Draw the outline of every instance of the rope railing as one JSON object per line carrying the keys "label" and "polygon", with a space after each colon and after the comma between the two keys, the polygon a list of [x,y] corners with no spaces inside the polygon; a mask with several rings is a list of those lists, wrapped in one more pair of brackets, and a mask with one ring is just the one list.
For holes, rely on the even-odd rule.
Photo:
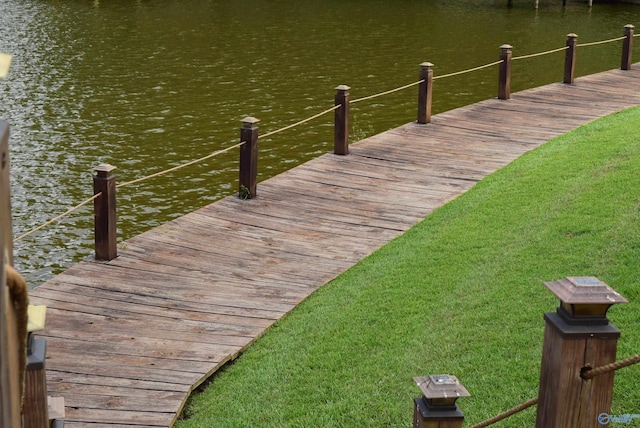
{"label": "rope railing", "polygon": [[487,64],[475,67],[469,69],[442,75],[436,76],[433,77],[433,81],[434,80],[451,77],[468,73],[475,71],[481,70],[487,68],[500,64],[504,61],[503,60],[499,60],[494,62]]}
{"label": "rope railing", "polygon": [[[207,155],[152,174],[125,182],[117,184],[117,188],[125,187],[176,171],[181,169],[204,161],[242,146],[247,142],[242,140],[241,142],[223,149],[215,151]],[[98,194],[59,215],[52,219],[14,239],[14,243],[67,216],[97,198]],[[267,133],[260,136],[262,138],[269,137],[284,131],[291,129],[343,107],[340,105],[333,105],[335,106],[313,115],[307,118],[273,131]],[[386,95],[401,91],[411,87],[425,83],[425,79],[422,79],[399,87],[374,94],[349,101],[349,104],[351,104],[373,99]],[[432,77],[433,80],[448,78],[481,70],[505,63],[504,58],[500,60],[468,69]],[[568,46],[545,51],[511,58],[511,60],[521,60],[550,54],[567,50]],[[608,43],[623,40],[627,38],[626,34],[625,36],[594,42],[578,44],[576,46],[584,47]],[[634,34],[633,37],[640,36],[640,34]]]}
{"label": "rope railing", "polygon": [[276,130],[270,132],[260,136],[263,138],[269,137],[276,134],[295,127],[305,123],[322,116],[326,114],[336,110],[342,106],[339,105],[334,105],[333,107],[326,110],[301,121],[295,123]]}
{"label": "rope railing", "polygon": [[606,40],[592,42],[586,43],[577,44],[577,47],[583,47],[592,46],[609,43],[626,39],[628,37],[626,36],[622,36],[620,37],[614,38]]}
{"label": "rope railing", "polygon": [[350,101],[351,104],[359,102],[376,98],[381,96],[386,95],[400,91],[419,84],[424,82],[424,79],[393,89],[389,90],[375,94],[356,99]]}
{"label": "rope railing", "polygon": [[13,240],[14,243],[19,241],[28,236],[32,234],[53,223],[54,223],[72,213],[87,204],[93,201],[101,195],[101,193],[97,193],[90,198],[70,209],[52,219],[33,229],[21,235]]}
{"label": "rope railing", "polygon": [[640,363],[640,353],[622,360],[595,368],[588,368],[581,372],[581,377],[586,380],[591,379],[602,374],[617,370],[621,368]]}
{"label": "rope railing", "polygon": [[566,46],[563,47],[546,51],[542,52],[525,55],[516,57],[513,57],[512,60],[516,60],[527,59],[531,58],[545,55],[563,51],[567,50],[570,47]]}
{"label": "rope railing", "polygon": [[243,140],[242,142],[226,148],[213,152],[208,155],[176,166],[165,170],[161,171],[136,179],[118,184],[116,187],[119,188],[134,184],[172,172],[194,164],[198,163],[234,149],[239,147],[247,143]]}
{"label": "rope railing", "polygon": [[474,425],[470,428],[483,428],[498,422],[507,418],[528,408],[537,404],[538,402],[538,397],[530,399],[523,403],[511,409],[497,415],[480,423]]}

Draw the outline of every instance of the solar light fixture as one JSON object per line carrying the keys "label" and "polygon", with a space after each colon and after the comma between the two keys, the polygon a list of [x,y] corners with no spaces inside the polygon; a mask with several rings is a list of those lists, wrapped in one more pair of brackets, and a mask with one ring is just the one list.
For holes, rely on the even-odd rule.
{"label": "solar light fixture", "polygon": [[606,315],[607,311],[613,304],[622,303],[627,303],[627,300],[609,286],[596,278],[587,276],[588,277],[569,277],[556,281],[543,283],[560,299],[560,305],[557,310],[557,314],[565,321],[570,324],[609,324]]}
{"label": "solar light fixture", "polygon": [[438,375],[431,375],[424,377],[414,377],[413,379],[423,393],[422,397],[414,399],[414,428],[433,427],[439,427],[441,422],[445,427],[462,427],[464,416],[456,404],[457,399],[461,397],[469,397],[470,393],[466,389],[455,376],[442,374]]}

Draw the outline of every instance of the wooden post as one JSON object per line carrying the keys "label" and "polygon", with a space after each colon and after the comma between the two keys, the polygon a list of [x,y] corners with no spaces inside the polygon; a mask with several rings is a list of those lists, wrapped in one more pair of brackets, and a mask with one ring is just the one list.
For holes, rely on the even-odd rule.
{"label": "wooden post", "polygon": [[419,85],[418,110],[418,115],[417,122],[421,124],[426,124],[430,122],[431,116],[432,97],[433,75],[433,69],[432,71],[433,64],[429,62],[424,62],[419,66],[421,67],[419,80],[422,82]]}
{"label": "wooden post", "polygon": [[257,195],[257,173],[258,151],[258,128],[256,124],[260,121],[252,117],[247,117],[242,120],[243,124],[240,137],[241,141],[246,143],[241,145],[240,150],[239,183],[239,197],[242,199],[254,199]]}
{"label": "wooden post", "polygon": [[632,62],[633,41],[634,35],[634,26],[628,23],[624,28],[624,34],[626,38],[624,39],[623,44],[622,56],[621,67],[622,70],[630,70]]}
{"label": "wooden post", "polygon": [[501,51],[500,56],[500,60],[502,61],[499,66],[499,79],[498,98],[503,100],[510,99],[511,66],[512,50],[512,45],[505,44],[500,47]]}
{"label": "wooden post", "polygon": [[576,55],[577,39],[578,35],[571,33],[567,35],[565,58],[564,76],[563,83],[568,84],[573,84],[574,82],[575,69]]}
{"label": "wooden post", "polygon": [[581,378],[581,371],[588,367],[598,367],[615,361],[617,344],[620,331],[610,324],[605,313],[613,303],[622,303],[627,301],[605,284],[592,277],[571,277],[560,281],[544,283],[560,298],[561,303],[556,312],[544,314],[545,327],[538,401],[536,428],[597,428],[602,426],[598,420],[598,416],[604,413],[610,413],[614,373],[606,373],[588,380]]}
{"label": "wooden post", "polygon": [[0,121],[0,259],[0,350],[0,411],[0,426],[10,428],[21,428],[19,362],[19,354],[16,315],[6,282],[5,264],[11,265],[13,260],[12,255],[13,248],[12,237],[10,196],[9,173],[9,150],[8,146],[9,132],[9,124],[5,121]]}
{"label": "wooden post", "polygon": [[417,384],[423,393],[422,397],[414,398],[414,407],[413,428],[462,428],[464,420],[464,416],[457,405],[456,402],[459,397],[467,397],[471,395],[468,392],[455,376],[445,375],[432,375],[425,377],[415,377],[414,380]]}
{"label": "wooden post", "polygon": [[341,155],[347,155],[349,152],[349,113],[350,95],[349,93],[350,87],[345,85],[336,86],[337,93],[335,96],[335,105],[340,107],[335,110],[334,119],[334,154]]}
{"label": "wooden post", "polygon": [[116,201],[116,182],[115,175],[111,173],[117,168],[107,164],[101,164],[95,168],[96,174],[93,179],[94,195],[101,193],[101,195],[94,200],[94,221],[95,243],[95,259],[99,260],[108,261],[117,257]]}
{"label": "wooden post", "polygon": [[46,351],[46,340],[43,338],[35,338],[30,333],[29,340],[25,385],[25,395],[24,428],[46,428],[49,426],[48,412],[47,389],[45,367]]}

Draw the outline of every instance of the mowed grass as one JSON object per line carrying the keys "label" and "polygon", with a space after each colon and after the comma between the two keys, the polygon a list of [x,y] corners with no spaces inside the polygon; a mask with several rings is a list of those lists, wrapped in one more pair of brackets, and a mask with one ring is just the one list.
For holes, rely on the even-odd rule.
{"label": "mowed grass", "polygon": [[[316,292],[265,334],[235,362],[216,374],[205,390],[191,398],[177,427],[412,427],[413,399],[421,394],[411,378],[431,374],[455,374],[473,396],[457,401],[465,415],[465,426],[477,423],[537,395],[544,324],[543,313],[555,310],[559,301],[542,283],[570,276],[595,276],[623,294],[631,303],[611,307],[608,316],[622,332],[618,348],[618,359],[640,353],[640,109],[631,109],[606,117],[552,141],[478,183],[471,191],[437,210],[425,220]],[[616,372],[612,414],[640,413],[640,364]],[[535,406],[494,426],[501,427],[534,427]],[[639,418],[625,426],[640,426]]]}

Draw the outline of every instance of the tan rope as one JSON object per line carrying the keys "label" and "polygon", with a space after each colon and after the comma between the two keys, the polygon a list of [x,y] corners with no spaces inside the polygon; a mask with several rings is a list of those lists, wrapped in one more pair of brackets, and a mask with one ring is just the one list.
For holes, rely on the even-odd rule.
{"label": "tan rope", "polygon": [[640,362],[640,354],[636,354],[635,356],[629,357],[622,360],[595,368],[590,368],[581,373],[581,377],[584,379],[590,379],[599,375],[620,369]]}
{"label": "tan rope", "polygon": [[[246,140],[239,143],[221,150],[216,151],[205,156],[173,167],[168,169],[151,174],[150,175],[119,184],[115,187],[119,188],[123,187],[141,182],[151,178],[157,177],[206,160],[246,144]],[[307,122],[335,110],[341,106],[338,105],[305,119],[290,125],[260,136],[262,138],[264,138],[294,127]]]}
{"label": "tan rope", "polygon": [[596,45],[608,43],[622,40],[626,39],[626,36],[623,36],[615,38],[601,41],[586,43],[581,44],[577,44],[578,47],[583,47]]}
{"label": "tan rope", "polygon": [[317,114],[308,118],[287,126],[260,136],[261,138],[265,138],[289,129],[307,122],[319,117],[332,111],[336,110],[342,106],[340,105],[336,105],[331,108]]}
{"label": "tan rope", "polygon": [[531,58],[535,57],[554,53],[566,50],[570,47],[568,46],[564,46],[564,47],[546,51],[544,52],[537,53],[521,56],[516,57],[512,57],[512,60],[518,60]]}
{"label": "tan rope", "polygon": [[433,80],[450,77],[467,73],[479,70],[493,66],[499,64],[503,62],[503,60],[499,60],[494,62],[484,65],[465,70],[437,76],[433,77]]}
{"label": "tan rope", "polygon": [[483,428],[487,426],[491,425],[508,417],[512,415],[528,408],[538,403],[538,397],[535,397],[511,409],[484,421],[478,424],[472,426],[471,428]]}
{"label": "tan rope", "polygon": [[54,218],[31,230],[18,237],[13,240],[14,243],[21,240],[26,237],[59,220],[94,200],[102,194],[101,192],[94,195],[90,198]]}
{"label": "tan rope", "polygon": [[389,94],[400,91],[419,84],[425,81],[424,80],[423,78],[422,80],[408,84],[398,88],[393,89],[383,92],[375,94],[361,98],[353,100],[350,101],[351,104],[354,103],[371,99],[381,96]]}
{"label": "tan rope", "polygon": [[247,142],[243,141],[235,145],[216,151],[198,159],[193,160],[162,171],[157,172],[144,177],[143,177],[126,182],[118,184],[116,187],[118,188],[123,187],[144,181],[148,179],[163,175],[180,169],[208,159],[233,149],[241,146]]}

